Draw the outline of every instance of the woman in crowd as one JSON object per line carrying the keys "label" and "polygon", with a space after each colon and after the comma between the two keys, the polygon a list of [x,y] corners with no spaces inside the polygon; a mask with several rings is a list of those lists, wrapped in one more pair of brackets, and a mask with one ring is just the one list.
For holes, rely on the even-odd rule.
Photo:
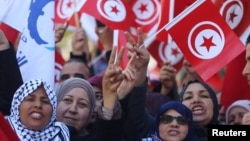
{"label": "woman in crowd", "polygon": [[149,134],[147,138],[142,139],[142,141],[167,141],[171,140],[178,141],[196,141],[197,139],[196,135],[195,134],[192,113],[186,106],[181,103],[177,101],[169,101],[162,105],[158,112],[158,113],[155,120],[155,126],[153,131]]}
{"label": "woman in crowd", "polygon": [[57,106],[56,96],[51,86],[46,83],[40,79],[34,79],[26,82],[18,88],[14,95],[11,105],[11,111],[10,115],[6,117],[13,129],[17,134],[20,140],[43,140],[67,141],[70,139],[69,135],[69,131],[67,127],[64,123],[56,121],[56,104]]}
{"label": "woman in crowd", "polygon": [[69,126],[71,126],[75,128],[77,132],[77,135],[85,136],[85,138],[92,138],[87,134],[89,134],[85,129],[85,128],[89,122],[95,106],[95,95],[93,90],[90,84],[85,80],[81,78],[69,78],[63,82],[59,85],[56,92],[58,104],[57,107],[57,120],[63,122]]}
{"label": "woman in crowd", "polygon": [[[122,140],[122,131],[123,121],[121,117],[121,111],[117,111],[116,109],[121,109],[118,100],[116,91],[123,78],[122,70],[119,69],[119,65],[115,65],[114,61],[115,57],[116,50],[115,48],[112,52],[110,61],[109,66],[105,72],[103,78],[103,101],[98,108],[98,116],[95,122],[94,129],[89,132],[86,129],[86,127],[90,122],[95,106],[95,94],[92,86],[88,81],[81,78],[70,78],[61,83],[60,84],[56,92],[58,98],[57,115],[57,120],[63,122],[69,126],[73,127],[71,131],[75,128],[76,132],[72,134],[71,141],[83,140],[103,141],[105,140],[110,141],[117,141]],[[120,56],[115,62],[119,64],[122,55],[120,52]],[[114,80],[111,82],[110,80]]]}
{"label": "woman in crowd", "polygon": [[74,127],[78,133],[82,135],[86,135],[85,128],[87,125],[90,119],[94,109],[95,105],[95,95],[93,90],[90,84],[85,80],[81,78],[70,78],[61,83],[58,87],[56,92],[58,105],[57,106],[57,120],[63,122],[68,125]]}
{"label": "woman in crowd", "polygon": [[226,113],[226,124],[229,125],[241,125],[242,123],[242,119],[244,114],[248,112],[250,112],[250,100],[246,100],[246,99],[244,100],[238,100],[234,102],[227,108]]}
{"label": "woman in crowd", "polygon": [[214,125],[219,124],[218,118],[219,110],[218,103],[215,91],[211,88],[208,84],[198,80],[189,80],[183,87],[181,92],[180,93],[180,101],[185,105],[192,111],[193,117],[194,122],[196,127],[196,131],[195,131],[198,136],[202,141],[206,141],[208,136],[207,133],[207,125],[212,124]]}

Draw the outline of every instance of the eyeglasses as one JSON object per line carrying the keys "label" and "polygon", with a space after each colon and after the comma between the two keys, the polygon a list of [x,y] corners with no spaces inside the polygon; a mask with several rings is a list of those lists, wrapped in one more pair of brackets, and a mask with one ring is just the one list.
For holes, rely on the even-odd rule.
{"label": "eyeglasses", "polygon": [[184,125],[188,124],[188,119],[184,118],[186,117],[180,116],[175,117],[168,115],[164,115],[160,116],[160,122],[166,124],[168,124],[171,123],[175,118],[177,122],[179,125]]}
{"label": "eyeglasses", "polygon": [[[63,81],[69,79],[71,76],[68,74],[62,74],[60,78],[60,81]],[[81,78],[85,79],[84,75],[79,73],[75,73],[73,77]]]}

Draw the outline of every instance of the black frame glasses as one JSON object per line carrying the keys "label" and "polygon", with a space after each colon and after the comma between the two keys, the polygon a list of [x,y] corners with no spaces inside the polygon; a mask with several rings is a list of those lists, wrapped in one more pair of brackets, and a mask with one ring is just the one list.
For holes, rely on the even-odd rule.
{"label": "black frame glasses", "polygon": [[189,120],[186,118],[182,116],[178,116],[176,117],[169,115],[164,115],[160,116],[160,122],[165,124],[169,124],[170,123],[175,119],[176,121],[179,125],[187,125]]}

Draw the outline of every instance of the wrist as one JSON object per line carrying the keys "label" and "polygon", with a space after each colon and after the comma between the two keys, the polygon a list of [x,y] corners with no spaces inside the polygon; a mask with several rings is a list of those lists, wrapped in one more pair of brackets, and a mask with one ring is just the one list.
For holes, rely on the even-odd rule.
{"label": "wrist", "polygon": [[147,71],[145,68],[144,70],[136,71],[140,73],[136,73],[136,74],[137,78],[136,76],[135,86],[138,86],[144,83],[147,77]]}
{"label": "wrist", "polygon": [[112,96],[106,96],[108,97],[104,96],[103,99],[103,107],[104,107],[110,110],[113,110],[115,103],[115,102],[117,98],[118,97],[112,97],[114,96],[110,97]]}

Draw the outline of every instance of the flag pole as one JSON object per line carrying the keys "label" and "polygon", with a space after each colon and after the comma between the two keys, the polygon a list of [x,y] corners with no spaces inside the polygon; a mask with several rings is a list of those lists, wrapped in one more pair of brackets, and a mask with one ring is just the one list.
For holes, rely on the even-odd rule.
{"label": "flag pole", "polygon": [[80,26],[78,13],[76,7],[76,0],[74,0],[74,18],[76,23],[76,27],[79,28]]}
{"label": "flag pole", "polygon": [[117,48],[116,53],[114,64],[116,62],[119,50],[118,49],[118,35],[119,37],[118,33],[119,35],[118,31],[119,32],[117,29],[113,30],[113,47],[116,47]]}
{"label": "flag pole", "polygon": [[[206,0],[199,0],[201,1],[197,1],[193,3],[193,4],[188,7],[182,12],[173,19],[176,19],[174,23],[173,20],[168,22],[169,23],[167,23],[155,33],[152,35],[150,35],[147,39],[146,37],[145,44],[147,43],[148,44],[152,42],[155,38],[155,36],[161,32],[162,30],[166,29],[166,30],[172,26],[177,20],[186,15],[186,13],[185,15],[186,11],[191,11],[189,10],[193,9],[205,1]],[[141,45],[140,48],[141,48],[145,45]]]}

